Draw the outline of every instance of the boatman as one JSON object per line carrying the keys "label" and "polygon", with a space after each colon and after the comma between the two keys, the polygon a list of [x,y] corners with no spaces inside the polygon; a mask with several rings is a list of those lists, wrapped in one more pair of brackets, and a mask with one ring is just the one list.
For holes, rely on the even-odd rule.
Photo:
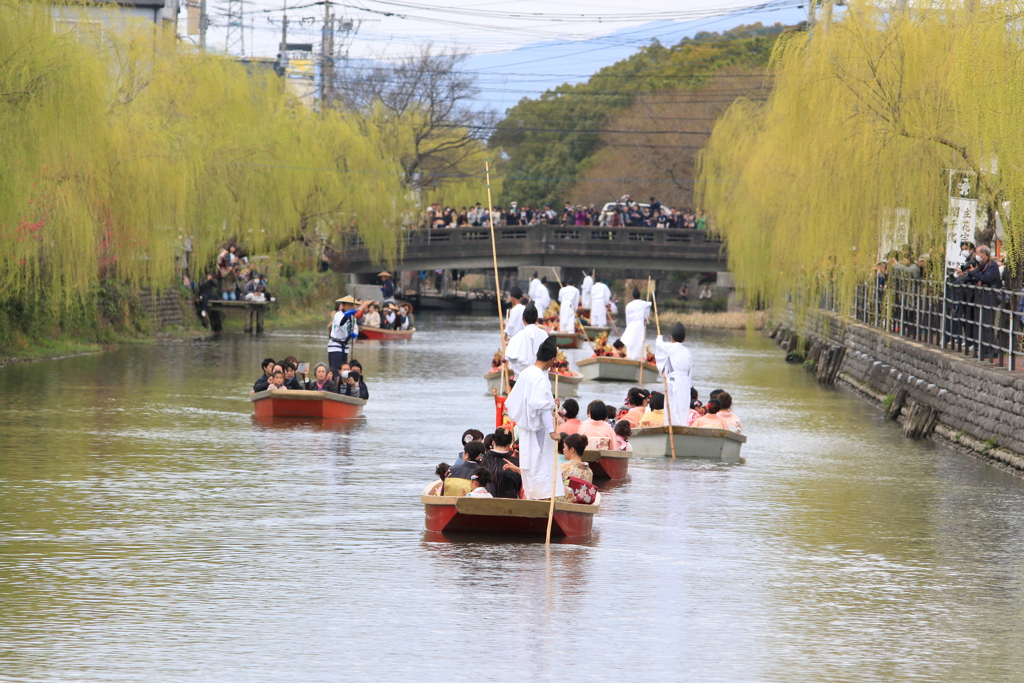
{"label": "boatman", "polygon": [[543,318],[551,302],[550,293],[547,286],[545,277],[538,280],[536,271],[531,282],[529,294],[530,298],[535,304],[539,314]]}
{"label": "boatman", "polygon": [[640,361],[644,356],[646,333],[646,324],[648,320],[652,304],[640,298],[640,290],[635,286],[632,293],[633,299],[626,307],[625,313],[626,321],[626,327],[620,339],[626,345],[626,359]]}
{"label": "boatman", "polygon": [[537,351],[537,360],[520,374],[505,403],[509,418],[518,426],[520,457],[519,467],[522,475],[524,493],[527,499],[550,499],[554,483],[554,496],[559,497],[565,495],[561,477],[554,478],[554,449],[555,428],[553,412],[556,407],[548,375],[557,351],[555,337],[548,337]]}
{"label": "boatman", "polygon": [[338,309],[329,328],[328,356],[329,366],[336,377],[342,365],[347,363],[348,357],[349,344],[358,336],[358,325],[356,321],[357,303],[353,297],[347,296],[336,300]]}
{"label": "boatman", "polygon": [[672,342],[665,342],[662,337],[658,337],[655,346],[655,357],[659,372],[667,376],[668,382],[668,400],[672,425],[684,426],[688,424],[691,399],[692,373],[693,360],[690,351],[682,345],[686,338],[685,326],[677,322],[671,333]]}
{"label": "boatman", "polygon": [[512,305],[508,312],[505,328],[506,337],[511,338],[524,328],[523,318],[523,313],[526,307],[522,302],[523,297],[521,289],[517,286],[513,286],[509,292],[510,301]]}
{"label": "boatman", "polygon": [[607,285],[602,282],[597,282],[593,284],[591,292],[591,313],[590,322],[592,326],[601,327],[605,327],[608,325],[607,316],[607,311],[611,298],[611,292]]}
{"label": "boatman", "polygon": [[528,296],[531,300],[536,301],[536,296],[537,290],[541,285],[540,279],[538,274],[539,273],[535,271],[529,283],[527,293]]}
{"label": "boatman", "polygon": [[558,295],[559,303],[559,331],[563,333],[573,333],[575,330],[575,323],[576,311],[579,305],[581,294],[579,289],[574,286],[574,280],[569,280],[560,290]]}
{"label": "boatman", "polygon": [[378,274],[378,276],[382,282],[380,288],[382,295],[382,302],[385,306],[390,303],[395,303],[395,285],[390,272],[384,271]]}
{"label": "boatman", "polygon": [[585,277],[584,278],[581,285],[581,306],[584,308],[590,309],[592,305],[592,288],[594,284],[594,279],[592,274],[588,274],[584,272]]}
{"label": "boatman", "polygon": [[548,332],[537,325],[538,311],[532,301],[525,308],[523,314],[523,320],[526,324],[524,328],[517,333],[511,338],[506,346],[506,358],[512,371],[517,379],[521,372],[535,364],[539,347],[550,338],[554,339]]}

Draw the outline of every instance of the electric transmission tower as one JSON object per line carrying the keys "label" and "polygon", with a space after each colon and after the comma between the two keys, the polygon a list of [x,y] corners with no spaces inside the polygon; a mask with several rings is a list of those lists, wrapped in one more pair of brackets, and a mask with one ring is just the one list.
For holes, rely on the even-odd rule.
{"label": "electric transmission tower", "polygon": [[226,18],[225,52],[229,54],[241,56],[245,56],[245,42],[244,5],[251,4],[250,0],[227,0],[225,4],[220,7],[221,13]]}

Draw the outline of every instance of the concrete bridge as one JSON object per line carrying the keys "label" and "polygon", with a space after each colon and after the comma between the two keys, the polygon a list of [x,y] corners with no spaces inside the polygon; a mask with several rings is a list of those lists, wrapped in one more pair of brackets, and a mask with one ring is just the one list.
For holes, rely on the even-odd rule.
{"label": "concrete bridge", "polygon": [[[727,255],[720,240],[710,237],[706,231],[624,227],[570,226],[540,224],[532,226],[510,226],[495,229],[498,268],[551,266],[555,267],[702,272],[727,271]],[[370,259],[367,249],[357,234],[349,233],[344,236],[340,250],[343,254],[342,269],[353,274],[370,275],[384,269],[406,270],[461,269],[469,270],[493,268],[490,229],[482,227],[409,231],[405,236],[404,253],[397,264],[388,264]]]}

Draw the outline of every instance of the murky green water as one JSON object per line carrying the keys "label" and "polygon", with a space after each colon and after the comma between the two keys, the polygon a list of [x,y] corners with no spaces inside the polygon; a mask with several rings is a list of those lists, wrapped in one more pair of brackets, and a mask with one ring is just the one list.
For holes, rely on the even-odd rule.
{"label": "murky green water", "polygon": [[[262,357],[292,355],[316,361],[324,356],[321,331],[270,334],[258,341],[230,335],[216,342],[168,344],[0,369],[0,679],[7,681],[297,681],[380,680],[1011,681],[1024,679],[1024,494],[1018,481],[934,444],[908,442],[873,409],[842,390],[823,389],[760,335],[703,334],[693,341],[698,389],[728,388],[750,436],[743,466],[723,467],[686,461],[636,460],[629,481],[608,491],[589,544],[552,546],[485,540],[446,544],[426,539],[418,495],[440,460],[452,461],[463,429],[494,424],[482,377],[497,338],[487,319],[423,320],[412,343],[366,344],[356,354],[364,363],[372,393],[365,420],[345,428],[303,424],[265,426],[254,423],[247,394]],[[625,385],[584,385],[580,397],[622,400]]]}

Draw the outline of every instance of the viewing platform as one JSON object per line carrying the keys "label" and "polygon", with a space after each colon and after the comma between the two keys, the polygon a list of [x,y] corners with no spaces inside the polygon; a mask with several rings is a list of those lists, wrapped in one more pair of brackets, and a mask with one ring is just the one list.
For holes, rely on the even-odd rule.
{"label": "viewing platform", "polygon": [[[244,316],[244,332],[260,334],[264,331],[265,313],[274,302],[270,301],[265,302],[218,300],[211,300],[206,304],[211,311],[218,311],[222,316],[233,311],[241,311]],[[219,331],[219,323],[213,329]]]}

